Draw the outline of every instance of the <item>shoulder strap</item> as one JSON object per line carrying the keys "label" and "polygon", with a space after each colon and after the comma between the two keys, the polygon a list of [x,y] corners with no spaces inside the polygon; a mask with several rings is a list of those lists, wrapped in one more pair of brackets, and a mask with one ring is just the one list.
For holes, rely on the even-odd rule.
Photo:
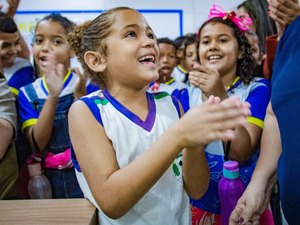
{"label": "shoulder strap", "polygon": [[[100,104],[102,103],[100,102],[104,102],[104,101],[97,97],[93,98],[87,97],[83,97],[79,99],[76,101],[80,100],[84,102],[88,107],[93,115],[99,123],[103,126],[103,122],[101,116],[100,110],[98,106],[97,107],[97,103]],[[106,98],[105,100],[107,101]]]}
{"label": "shoulder strap", "polygon": [[34,101],[33,100],[38,98],[37,94],[32,84],[28,84],[30,85],[26,85],[24,88],[26,92],[26,93],[28,96],[30,100],[30,101]]}

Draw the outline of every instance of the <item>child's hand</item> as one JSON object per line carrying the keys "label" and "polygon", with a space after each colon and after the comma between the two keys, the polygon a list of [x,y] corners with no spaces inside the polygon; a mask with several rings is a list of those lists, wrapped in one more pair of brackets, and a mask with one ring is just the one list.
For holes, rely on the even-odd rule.
{"label": "child's hand", "polygon": [[63,65],[57,63],[55,58],[53,55],[49,55],[47,59],[47,62],[44,68],[45,72],[45,78],[46,82],[49,92],[49,96],[55,97],[59,97],[60,94],[63,88],[64,82],[65,73],[65,69]]}
{"label": "child's hand", "polygon": [[218,71],[210,69],[201,64],[195,63],[192,70],[189,74],[189,79],[192,84],[197,87],[201,89],[203,93],[206,97],[207,98],[211,95],[217,96],[221,98],[222,99],[226,99],[227,95],[222,79],[219,74]]}
{"label": "child's hand", "polygon": [[[0,4],[0,10],[3,11],[12,18],[13,18],[18,8],[20,1],[21,0],[7,0],[7,3],[4,4],[6,5]],[[4,6],[4,10],[3,8]]]}
{"label": "child's hand", "polygon": [[284,27],[285,27],[292,22],[296,18],[300,15],[300,8],[299,4],[297,0],[285,0],[287,1],[271,0],[273,1],[269,1],[269,14],[272,19],[276,22],[277,22]]}
{"label": "child's hand", "polygon": [[74,92],[75,99],[77,99],[87,94],[86,91],[87,76],[78,68],[76,67],[72,69],[73,72],[78,75],[78,79],[79,78],[74,87],[73,94]]}
{"label": "child's hand", "polygon": [[208,100],[201,105],[191,109],[184,115],[176,125],[178,130],[178,137],[183,148],[184,147],[193,147],[199,145],[205,145],[215,140],[220,140],[225,141],[230,140],[234,138],[234,133],[233,129],[246,123],[246,117],[250,115],[249,104],[247,103],[241,103],[238,97],[231,97],[219,103],[220,99],[218,97],[210,96]]}

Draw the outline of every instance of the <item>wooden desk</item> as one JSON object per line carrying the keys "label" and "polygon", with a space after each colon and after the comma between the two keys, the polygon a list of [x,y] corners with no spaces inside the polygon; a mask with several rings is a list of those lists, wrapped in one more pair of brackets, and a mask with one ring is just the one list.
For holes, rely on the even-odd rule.
{"label": "wooden desk", "polygon": [[42,200],[0,200],[0,225],[73,225],[77,224],[84,225],[97,225],[97,214],[96,209],[88,200],[84,199],[44,199]]}

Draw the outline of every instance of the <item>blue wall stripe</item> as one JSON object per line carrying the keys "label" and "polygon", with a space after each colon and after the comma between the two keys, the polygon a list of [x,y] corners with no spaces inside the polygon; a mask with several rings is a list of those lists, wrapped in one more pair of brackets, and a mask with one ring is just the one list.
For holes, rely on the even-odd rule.
{"label": "blue wall stripe", "polygon": [[[24,11],[17,11],[16,14],[24,15],[33,14],[40,14],[59,13],[100,13],[104,11],[102,10],[28,10]],[[143,10],[138,10],[139,12],[144,13],[174,13],[179,15],[179,24],[180,36],[184,35],[183,34],[183,11],[181,10],[147,10],[141,9]]]}

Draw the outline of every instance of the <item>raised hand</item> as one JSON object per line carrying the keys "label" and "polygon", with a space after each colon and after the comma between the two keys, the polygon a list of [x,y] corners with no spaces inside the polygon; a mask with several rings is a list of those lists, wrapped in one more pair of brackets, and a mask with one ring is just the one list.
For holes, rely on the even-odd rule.
{"label": "raised hand", "polygon": [[181,120],[177,123],[179,132],[177,137],[181,138],[181,144],[185,147],[191,147],[199,145],[204,145],[211,142],[211,141],[218,140],[226,141],[235,138],[233,129],[246,123],[246,117],[250,115],[249,104],[247,103],[241,103],[238,97],[232,97],[225,100],[219,103],[219,98],[210,96],[207,102],[206,102],[201,105],[191,109],[183,116]]}
{"label": "raised hand", "polygon": [[192,70],[189,74],[189,79],[191,83],[192,84],[197,87],[201,89],[206,98],[207,98],[211,95],[217,96],[221,98],[221,99],[225,99],[227,96],[226,90],[223,83],[222,79],[219,74],[218,71],[210,69],[201,64],[195,63]]}
{"label": "raised hand", "polygon": [[74,87],[73,93],[74,92],[75,99],[77,99],[87,94],[86,92],[87,76],[77,67],[76,67],[71,70],[76,74],[77,74],[79,79],[77,81]]}
{"label": "raised hand", "polygon": [[55,97],[59,97],[60,94],[63,88],[64,82],[65,73],[65,69],[63,65],[56,62],[54,55],[49,55],[47,58],[47,60],[44,65],[45,77],[46,82],[49,92],[49,96]]}
{"label": "raised hand", "polygon": [[7,0],[7,1],[9,5],[9,6],[6,11],[6,12],[9,16],[13,18],[18,8],[20,1],[21,0]]}
{"label": "raised hand", "polygon": [[300,7],[297,1],[298,0],[273,0],[268,2],[270,2],[269,10],[270,16],[270,17],[280,24],[281,26],[285,27],[289,24],[297,17],[300,15]]}

